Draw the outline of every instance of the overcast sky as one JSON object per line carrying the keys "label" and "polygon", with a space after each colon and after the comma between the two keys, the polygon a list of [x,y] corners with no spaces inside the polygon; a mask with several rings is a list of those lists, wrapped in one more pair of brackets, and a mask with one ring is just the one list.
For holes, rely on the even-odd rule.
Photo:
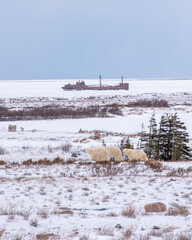
{"label": "overcast sky", "polygon": [[118,78],[123,75],[126,78],[141,78],[192,77],[192,0],[0,0],[0,79],[40,79],[63,78],[96,78],[101,74],[103,78]]}

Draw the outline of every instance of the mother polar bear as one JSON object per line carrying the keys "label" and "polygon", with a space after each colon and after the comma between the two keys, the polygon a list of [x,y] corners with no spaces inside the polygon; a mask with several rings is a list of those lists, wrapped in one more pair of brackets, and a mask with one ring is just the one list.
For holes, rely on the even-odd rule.
{"label": "mother polar bear", "polygon": [[145,153],[146,152],[141,151],[143,150],[135,149],[125,149],[124,148],[123,153],[128,156],[129,160],[130,161],[134,161],[132,160],[140,161],[138,160],[143,161],[147,161],[148,159]]}
{"label": "mother polar bear", "polygon": [[123,161],[122,154],[121,155],[121,150],[119,148],[115,147],[99,147],[101,148],[97,148],[85,149],[86,152],[91,155],[93,161],[110,161],[110,158],[114,158],[115,161]]}

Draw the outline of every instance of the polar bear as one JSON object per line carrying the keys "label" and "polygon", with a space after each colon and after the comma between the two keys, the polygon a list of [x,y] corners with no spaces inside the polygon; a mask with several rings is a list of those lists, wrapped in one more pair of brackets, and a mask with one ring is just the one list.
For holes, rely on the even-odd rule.
{"label": "polar bear", "polygon": [[97,161],[95,162],[102,161],[109,161],[110,159],[108,150],[103,147],[99,148],[95,148],[89,149],[85,149],[86,152],[91,155],[93,161]]}
{"label": "polar bear", "polygon": [[142,150],[136,149],[125,149],[124,148],[123,153],[128,156],[129,160],[130,161],[134,161],[132,160],[140,161],[138,160],[144,161],[148,160],[147,156],[146,155]]}
{"label": "polar bear", "polygon": [[121,155],[121,150],[117,147],[112,146],[110,147],[105,147],[105,150],[106,148],[109,154],[110,159],[112,157],[113,157],[115,161],[123,161],[122,154]]}

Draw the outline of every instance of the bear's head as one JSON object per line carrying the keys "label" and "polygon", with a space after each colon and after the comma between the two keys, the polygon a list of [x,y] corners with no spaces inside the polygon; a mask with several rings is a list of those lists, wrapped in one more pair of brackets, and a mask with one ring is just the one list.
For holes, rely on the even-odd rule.
{"label": "bear's head", "polygon": [[123,152],[126,156],[127,155],[133,150],[131,149],[124,149]]}
{"label": "bear's head", "polygon": [[85,152],[89,154],[91,154],[93,151],[93,149],[85,149]]}

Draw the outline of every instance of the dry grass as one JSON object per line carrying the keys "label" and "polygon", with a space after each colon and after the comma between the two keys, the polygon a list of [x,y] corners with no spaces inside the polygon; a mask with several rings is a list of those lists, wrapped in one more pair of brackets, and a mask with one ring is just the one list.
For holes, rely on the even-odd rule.
{"label": "dry grass", "polygon": [[167,212],[167,215],[170,216],[178,216],[176,215],[188,216],[190,213],[188,207],[180,205],[176,203],[171,204],[172,207],[169,208]]}
{"label": "dry grass", "polygon": [[32,240],[36,240],[36,237],[32,234],[31,233],[29,238],[29,234],[19,233],[13,234],[15,233],[8,233],[6,230],[5,234],[1,235],[3,236],[0,235],[1,238],[0,239],[3,240],[27,240],[25,239],[29,240],[28,239]]}
{"label": "dry grass", "polygon": [[111,212],[106,215],[109,217],[115,217],[119,216],[115,213]]}
{"label": "dry grass", "polygon": [[60,237],[59,236],[52,233],[46,233],[42,234],[37,234],[36,237],[37,240],[50,240],[53,239],[51,240],[56,239],[60,239]]}
{"label": "dry grass", "polygon": [[[15,166],[26,165],[24,166],[37,165],[45,165],[47,166],[57,164],[74,164],[76,160],[77,159],[71,158],[67,159],[66,161],[58,156],[52,160],[50,159],[46,159],[48,158],[41,159],[34,161],[31,159],[29,159],[20,163],[16,162],[9,163],[11,164],[9,165]],[[1,160],[0,161],[0,165],[6,165],[7,163],[5,161]]]}
{"label": "dry grass", "polygon": [[0,232],[0,238],[2,236],[6,229],[1,229]]}
{"label": "dry grass", "polygon": [[120,163],[114,163],[106,161],[102,161],[104,162],[98,162],[93,164],[91,169],[92,173],[92,177],[96,177],[103,176],[101,177],[108,176],[115,176],[122,173],[123,170],[119,164]]}
{"label": "dry grass", "polygon": [[133,229],[131,225],[130,227],[123,232],[123,236],[119,239],[122,240],[127,240],[131,238],[133,234]]}
{"label": "dry grass", "polygon": [[169,107],[169,105],[167,101],[162,99],[163,100],[155,99],[150,99],[152,100],[146,99],[142,99],[132,102],[128,103],[127,106],[130,107],[145,107],[143,108],[150,107],[167,107],[165,108]]}
{"label": "dry grass", "polygon": [[111,228],[101,228],[99,229],[98,230],[98,235],[105,236],[114,236],[114,230]]}
{"label": "dry grass", "polygon": [[0,165],[5,165],[6,163],[4,160],[0,160]]}
{"label": "dry grass", "polygon": [[101,137],[101,135],[100,131],[95,131],[93,137],[92,135],[92,139],[97,140],[99,140]]}
{"label": "dry grass", "polygon": [[191,240],[192,238],[192,234],[180,233],[177,239],[178,240]]}
{"label": "dry grass", "polygon": [[54,152],[54,148],[50,145],[48,145],[47,149],[49,153],[53,153]]}
{"label": "dry grass", "polygon": [[69,152],[71,150],[72,146],[71,144],[67,143],[65,144],[61,144],[60,147],[63,153]]}
{"label": "dry grass", "polygon": [[80,236],[79,239],[80,240],[90,240],[90,239],[89,235],[83,234],[85,235]]}
{"label": "dry grass", "polygon": [[35,161],[33,161],[32,159],[26,160],[28,161],[23,161],[22,164],[25,165],[50,165],[57,164],[61,164],[65,161],[59,157],[57,157],[52,160],[50,160],[46,158]]}
{"label": "dry grass", "polygon": [[67,208],[62,208],[58,209],[54,209],[54,212],[53,210],[52,214],[57,215],[64,215],[62,214],[67,215],[73,215],[73,211]]}
{"label": "dry grass", "polygon": [[135,218],[136,217],[135,212],[135,208],[131,205],[127,207],[122,210],[122,216],[130,218]]}
{"label": "dry grass", "polygon": [[192,170],[192,167],[190,167],[186,169],[182,168],[175,169],[170,171],[167,175],[167,177],[175,177],[188,176],[190,172],[191,174]]}
{"label": "dry grass", "polygon": [[37,216],[38,214],[41,218],[46,219],[48,217],[49,213],[49,211],[45,209],[41,209],[37,211]]}
{"label": "dry grass", "polygon": [[163,231],[161,229],[157,229],[157,230],[154,229],[150,231],[152,232],[149,233],[149,235],[157,238],[163,238]]}
{"label": "dry grass", "polygon": [[0,155],[4,155],[6,153],[6,149],[4,147],[0,146]]}
{"label": "dry grass", "polygon": [[151,238],[149,234],[149,233],[145,234],[142,234],[137,237],[137,240],[150,240]]}

